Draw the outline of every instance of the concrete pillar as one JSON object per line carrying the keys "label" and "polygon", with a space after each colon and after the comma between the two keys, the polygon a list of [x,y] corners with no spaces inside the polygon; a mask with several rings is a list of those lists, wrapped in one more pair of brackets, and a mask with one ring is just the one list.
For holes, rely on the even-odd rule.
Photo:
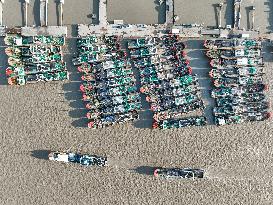
{"label": "concrete pillar", "polygon": [[107,24],[107,0],[99,0],[99,24],[103,26],[106,26]]}
{"label": "concrete pillar", "polygon": [[222,11],[223,3],[219,3],[218,8],[219,6],[219,23],[218,28],[221,28],[222,26]]}
{"label": "concrete pillar", "polygon": [[166,2],[166,24],[174,24],[174,12],[175,14],[174,7],[174,0],[168,0],[164,1]]}
{"label": "concrete pillar", "polygon": [[252,9],[252,30],[254,30],[255,16],[255,6],[253,6]]}
{"label": "concrete pillar", "polygon": [[234,0],[234,27],[235,29],[239,29],[240,28],[241,16],[241,6],[242,0]]}
{"label": "concrete pillar", "polygon": [[3,26],[3,5],[5,1],[6,0],[0,0],[0,16],[1,14],[0,19],[0,25]]}
{"label": "concrete pillar", "polygon": [[40,22],[41,26],[47,26],[48,24],[48,0],[40,0]]}
{"label": "concrete pillar", "polygon": [[61,19],[60,22],[60,26],[63,26],[63,8],[64,0],[60,0],[60,5],[61,3],[60,8]]}
{"label": "concrete pillar", "polygon": [[45,3],[45,26],[48,26],[48,0],[46,0]]}
{"label": "concrete pillar", "polygon": [[28,6],[30,2],[30,0],[25,0],[25,27],[29,26],[28,25]]}

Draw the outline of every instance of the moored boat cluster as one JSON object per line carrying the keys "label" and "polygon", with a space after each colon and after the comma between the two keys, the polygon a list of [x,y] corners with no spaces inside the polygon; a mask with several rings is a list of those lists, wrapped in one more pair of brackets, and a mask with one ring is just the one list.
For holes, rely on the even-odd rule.
{"label": "moored boat cluster", "polygon": [[248,39],[227,39],[223,40],[217,39],[219,40],[206,40],[204,46],[208,49],[206,55],[211,59],[210,64],[212,68],[209,74],[212,80],[214,88],[212,92],[212,97],[215,98],[216,106],[213,111],[215,122],[218,125],[241,123],[247,121],[260,121],[268,119],[271,115],[269,111],[270,106],[265,94],[269,87],[263,82],[264,68],[263,58],[261,56],[261,51],[262,45],[260,40]]}
{"label": "moored boat cluster", "polygon": [[172,128],[179,128],[189,126],[201,126],[206,124],[206,120],[204,116],[185,117],[184,115],[191,112],[204,109],[204,105],[200,96],[200,92],[198,88],[198,82],[196,76],[192,74],[192,70],[186,57],[186,54],[184,50],[185,44],[181,41],[177,35],[165,35],[159,38],[155,38],[149,37],[141,39],[135,39],[129,42],[128,46],[133,63],[138,69],[140,73],[141,88],[140,91],[146,95],[146,99],[150,104],[151,109],[153,112],[153,120],[154,118],[153,128],[167,129]]}
{"label": "moored boat cluster", "polygon": [[77,57],[73,61],[74,65],[78,66],[78,70],[82,73],[82,79],[83,83],[81,84],[80,88],[83,93],[83,99],[86,103],[86,108],[88,109],[87,118],[89,119],[88,128],[100,128],[119,123],[136,120],[139,116],[138,112],[141,108],[140,97],[136,87],[136,80],[133,74],[132,68],[130,63],[127,59],[126,51],[121,49],[120,40],[118,36],[105,36],[101,37],[89,36],[84,38],[78,39],[77,44],[78,50],[79,52]]}
{"label": "moored boat cluster", "polygon": [[63,60],[62,48],[65,44],[65,37],[42,36],[38,36],[28,37],[17,35],[9,35],[4,38],[5,44],[9,46],[5,50],[5,52],[8,56],[8,62],[9,66],[6,70],[6,74],[10,85],[24,85],[29,83],[33,83],[41,81],[54,81],[65,80],[69,78],[69,75],[66,68],[66,64]]}

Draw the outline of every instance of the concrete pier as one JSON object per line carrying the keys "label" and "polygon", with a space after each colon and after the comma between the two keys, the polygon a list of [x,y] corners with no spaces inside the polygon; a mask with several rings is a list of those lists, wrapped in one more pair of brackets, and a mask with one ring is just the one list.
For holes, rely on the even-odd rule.
{"label": "concrete pier", "polygon": [[102,26],[106,26],[108,24],[107,19],[107,0],[100,0],[99,3],[99,24]]}
{"label": "concrete pier", "polygon": [[156,29],[154,25],[148,25],[138,24],[125,26],[121,28],[119,27],[123,25],[111,24],[104,27],[100,25],[91,25],[79,24],[78,27],[78,35],[82,37],[90,35],[101,35],[105,34],[114,35],[119,35],[127,37],[138,37],[152,35],[157,35],[161,31],[165,30],[165,26],[163,24],[158,26]]}
{"label": "concrete pier", "polygon": [[28,25],[28,8],[30,1],[31,0],[25,0],[24,5],[25,12],[24,15],[25,23],[24,21],[24,26],[27,27]]}
{"label": "concrete pier", "polygon": [[[23,35],[24,36],[29,36],[44,35],[49,36],[47,35],[58,36],[67,36],[68,31],[66,26],[52,26],[48,26],[48,0],[40,0],[40,25],[36,25],[36,27],[28,27],[28,7],[30,3],[30,0],[24,0],[24,10],[25,8],[24,17],[25,21],[24,23],[24,27],[18,28],[20,29],[10,29],[3,26],[0,26],[0,36],[4,36],[8,33],[19,33]],[[64,4],[64,0],[60,0],[61,8],[61,22],[60,24],[62,25],[63,19],[62,5]],[[1,7],[0,9],[0,14],[1,12]],[[0,6],[1,4],[1,0],[0,1]]]}
{"label": "concrete pier", "polygon": [[240,28],[241,16],[241,6],[242,0],[234,0],[234,27],[235,29],[239,29]]}
{"label": "concrete pier", "polygon": [[[174,3],[179,7],[179,1],[167,0],[162,0],[158,2],[166,5],[166,12],[164,16],[166,15],[166,21],[162,24],[124,24],[120,23],[114,24],[108,24],[107,4],[111,0],[100,0],[97,5],[97,9],[99,9],[98,17],[99,23],[98,25],[78,25],[78,32],[79,36],[94,35],[98,35],[102,34],[109,35],[122,35],[129,38],[138,37],[142,37],[150,35],[154,36],[161,35],[165,33],[173,31],[182,37],[192,37],[197,38],[205,35],[218,37],[216,36],[225,35],[229,32],[229,28],[227,32],[223,32],[224,23],[221,17],[221,8],[219,3],[217,8],[219,12],[219,17],[215,16],[218,20],[220,29],[216,29],[216,30],[204,27],[203,24],[188,24],[178,25],[174,24],[174,15],[175,17]],[[68,12],[67,6],[64,7],[64,3],[70,5],[72,1],[56,0],[53,1],[58,2],[59,22],[60,27],[53,26],[48,29],[47,22],[47,12],[51,16],[50,11],[47,11],[47,5],[51,6],[50,10],[53,8],[51,2],[47,0],[39,0],[37,4],[30,0],[23,0],[25,6],[21,8],[25,21],[21,23],[26,27],[23,31],[25,35],[50,34],[54,35],[54,31],[58,35],[62,34],[67,35],[67,29],[62,27],[63,23],[63,16],[62,11],[65,7],[66,14],[66,18],[68,13],[72,12],[72,10]],[[236,0],[235,2],[230,4],[230,11],[233,11],[233,5],[235,10],[234,14],[236,17],[236,23],[230,21],[230,24],[234,25],[236,30],[244,32],[242,27],[246,24],[243,21],[240,24],[241,16],[242,14],[243,16],[242,20],[248,19],[244,17],[245,13],[240,10],[246,7],[244,6],[249,4],[247,0]],[[37,5],[40,10],[40,22],[35,21],[28,12],[32,12],[33,5]],[[9,5],[9,1],[5,1],[4,15]],[[249,28],[253,30],[254,19],[253,17],[252,22],[252,27],[249,23]],[[90,8],[87,12],[93,13],[93,8]],[[37,27],[30,27],[34,21]],[[262,6],[256,6],[257,10],[261,10]],[[261,25],[257,23],[255,29],[256,29]],[[255,21],[260,21],[258,17]],[[83,21],[87,24],[88,24],[88,21]],[[224,8],[223,10],[222,15],[224,15]],[[254,13],[249,13],[254,16]],[[76,3],[72,5],[75,7]],[[78,20],[73,23],[79,22]],[[30,11],[27,11],[29,7]],[[179,13],[183,16],[183,13]],[[177,29],[175,31],[171,29]],[[251,20],[251,15],[250,16],[250,22]],[[27,18],[28,15],[29,21]],[[53,25],[55,24],[49,23]],[[1,7],[0,12],[1,14]]]}
{"label": "concrete pier", "polygon": [[33,36],[42,35],[49,36],[47,35],[56,36],[67,36],[67,27],[63,26],[48,26],[46,27],[22,27],[21,30],[21,34],[24,36]]}
{"label": "concrete pier", "polygon": [[256,30],[254,29],[255,19],[255,6],[252,6],[251,12],[252,10],[251,14],[252,12],[252,21],[251,30]]}
{"label": "concrete pier", "polygon": [[166,0],[166,24],[172,24],[170,25],[174,24],[174,0]]}
{"label": "concrete pier", "polygon": [[40,0],[40,25],[43,26],[47,26],[48,24],[48,0]]}
{"label": "concrete pier", "polygon": [[60,0],[60,26],[63,26],[63,10],[64,0]]}
{"label": "concrete pier", "polygon": [[3,26],[3,7],[5,0],[0,0],[0,26]]}
{"label": "concrete pier", "polygon": [[219,3],[218,6],[219,11],[218,14],[218,28],[221,28],[222,26],[222,13],[223,3]]}

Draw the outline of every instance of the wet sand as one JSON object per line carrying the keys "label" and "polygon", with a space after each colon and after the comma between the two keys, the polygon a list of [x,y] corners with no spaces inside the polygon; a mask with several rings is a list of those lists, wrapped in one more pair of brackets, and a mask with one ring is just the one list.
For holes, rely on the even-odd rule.
{"label": "wet sand", "polygon": [[[218,127],[211,125],[204,127],[197,127],[165,131],[153,130],[139,126],[140,122],[126,124],[99,130],[91,130],[84,127],[86,122],[83,118],[86,111],[81,100],[81,96],[78,90],[80,76],[70,64],[71,82],[38,84],[21,87],[16,87],[1,85],[0,110],[1,163],[0,190],[1,204],[113,204],[242,204],[271,204],[273,200],[272,195],[272,149],[273,143],[272,132],[273,126],[271,122],[253,123],[248,123],[240,125]],[[48,150],[80,151],[92,154],[106,155],[109,159],[109,168],[88,168],[75,165],[50,162],[45,160]],[[191,167],[202,168],[206,170],[206,178],[202,180],[175,180],[169,181],[152,177],[152,167],[168,167]],[[201,86],[206,90],[210,89],[207,77],[208,64],[201,50],[203,41],[190,40],[187,44],[194,71],[202,79]],[[74,38],[66,50],[66,61],[69,62],[75,43]],[[265,59],[269,60],[273,58],[266,47]],[[273,75],[272,70],[267,63],[267,76]],[[3,69],[1,69],[0,82],[4,85]],[[5,65],[5,60],[1,58],[1,64]],[[204,90],[204,100],[208,99]],[[271,89],[270,93],[271,99],[273,94]],[[273,86],[272,79],[269,85]]]}
{"label": "wet sand", "polygon": [[[272,133],[273,127],[272,122],[247,123],[239,125],[219,127],[212,125],[165,131],[153,130],[147,128],[145,119],[135,122],[99,130],[91,130],[86,128],[85,111],[79,90],[80,77],[75,68],[69,63],[75,51],[75,39],[69,39],[68,46],[65,50],[65,59],[71,74],[71,82],[42,83],[20,87],[7,86],[5,76],[6,58],[2,47],[0,51],[0,91],[0,136],[1,144],[0,155],[0,205],[80,204],[173,204],[255,204],[268,205],[273,203],[272,191],[273,139]],[[109,160],[109,166],[105,168],[82,167],[77,165],[51,162],[45,159],[49,150],[78,151],[107,156]],[[210,85],[207,73],[209,69],[207,60],[202,50],[202,40],[187,40],[188,52],[194,72],[198,74],[204,101],[211,103],[212,99],[208,96]],[[151,176],[153,167],[193,167],[206,169],[206,177],[202,180],[173,180],[169,181],[155,178]],[[71,8],[66,10],[66,23],[79,21],[88,22],[87,14],[92,5],[84,0],[84,4],[72,4],[85,10],[77,13]],[[272,46],[265,46],[264,53],[266,64],[267,81],[273,88],[272,74]],[[10,25],[20,25],[20,13],[15,13],[13,18],[9,18]],[[10,9],[20,9],[20,5],[10,3],[6,1]],[[206,111],[207,118],[211,116],[211,106]],[[271,102],[273,98],[273,89],[268,92]],[[185,21],[193,17],[188,10],[188,16]],[[50,17],[52,25],[55,19]]]}
{"label": "wet sand", "polygon": [[[205,27],[206,26],[218,26],[218,19],[217,15],[216,4],[225,1],[213,0],[207,0],[203,1],[197,0],[185,0],[181,1],[179,0],[175,0],[175,12],[180,18],[177,24],[186,23],[195,23],[199,24],[203,23]],[[261,32],[266,32],[272,29],[272,14],[273,2],[269,0],[259,0],[257,1],[249,0],[242,1],[241,12],[242,17],[241,20],[241,28],[249,29],[252,18],[249,14],[249,8],[254,5],[256,9],[255,20],[255,24],[254,28],[257,29],[259,28]],[[223,7],[222,12],[222,26],[231,25],[233,24],[233,0],[227,0]]]}
{"label": "wet sand", "polygon": [[79,24],[79,22],[83,24],[91,24],[92,22],[92,20],[90,14],[95,13],[98,15],[98,8],[96,0],[80,0],[80,4],[79,1],[71,0],[67,0],[65,1],[64,10],[64,24],[68,25],[75,24]]}
{"label": "wet sand", "polygon": [[263,33],[270,31],[272,31],[272,26],[273,20],[272,16],[273,6],[273,1],[269,0],[261,0],[257,1],[249,0],[244,0],[242,6],[242,28],[249,29],[251,29],[252,23],[252,15],[250,11],[250,7],[255,6],[255,16],[254,29],[259,30]]}
{"label": "wet sand", "polygon": [[164,13],[165,7],[164,5],[160,6],[156,5],[154,0],[137,0],[139,1],[131,0],[111,0],[108,4],[108,11],[107,9],[108,15],[108,20],[110,21],[124,19],[125,23],[138,24],[152,24],[163,23],[165,22],[165,18]]}
{"label": "wet sand", "polygon": [[5,3],[3,7],[3,24],[7,26],[21,26],[23,25],[22,20],[22,11],[23,13],[21,6],[21,1],[17,0],[12,0],[14,1],[5,1]]}
{"label": "wet sand", "polygon": [[182,1],[178,0],[175,0],[175,14],[179,16],[179,21],[175,22],[178,24],[182,24],[183,23],[188,24],[195,23],[200,24],[204,24],[204,26],[217,26],[216,21],[215,15],[214,4],[219,3],[219,0],[207,0],[203,1],[195,0],[186,0]]}
{"label": "wet sand", "polygon": [[[125,2],[121,0],[113,0],[108,2],[108,19],[110,22],[116,19],[123,19],[127,23],[133,23],[131,24],[140,23],[152,24],[159,23],[164,23],[165,19],[164,12],[165,6],[158,7],[153,0],[142,0],[136,1],[130,0]],[[66,0],[63,7],[64,15],[64,25],[78,24],[80,23],[85,24],[98,23],[98,20],[92,21],[91,16],[92,12],[98,16],[98,0],[80,0],[80,2],[73,0]],[[24,8],[22,5],[22,0],[13,0],[11,1],[7,1],[4,5],[4,24],[7,26],[23,26],[23,18]],[[36,25],[40,25],[39,8],[39,0],[31,0],[28,9],[28,26]],[[57,25],[58,20],[57,5],[56,0],[49,0],[48,9],[49,10],[48,17],[48,25]],[[12,18],[10,17],[12,14]]]}
{"label": "wet sand", "polygon": [[[83,23],[81,24],[88,24],[92,23],[92,19],[90,18],[90,14],[94,12],[96,13],[98,9],[93,10],[93,8],[97,6],[96,1],[90,0],[80,0],[80,2],[73,0],[65,0],[65,3],[63,7],[64,17],[64,21],[63,23],[67,25]],[[22,2],[23,0],[14,0],[10,1],[5,1],[3,8],[4,9],[3,16],[4,14],[3,20],[5,25],[10,27],[17,26],[22,26],[24,22],[23,15],[25,11]],[[39,0],[31,0],[28,9],[28,26],[36,25],[40,25],[39,8]],[[48,9],[49,13],[48,14],[48,25],[57,25],[58,21],[57,19],[58,13],[57,2],[59,1],[53,0],[49,0]]]}
{"label": "wet sand", "polygon": [[[115,19],[119,20],[123,19],[125,23],[137,24],[136,23],[150,24],[165,23],[165,5],[158,6],[154,0],[140,0],[136,1],[132,0],[112,0],[108,2],[107,10],[108,14],[108,20],[111,24]],[[203,1],[197,0],[175,0],[175,14],[181,18],[177,21],[177,24],[190,23],[204,24],[204,26],[214,27],[218,25],[218,18],[216,12],[216,4],[220,2],[217,0],[207,0]],[[242,4],[242,13],[241,28],[250,29],[252,18],[249,12],[250,7],[254,5],[256,9],[255,14],[255,29],[259,29],[263,33],[272,30],[273,26],[272,14],[273,6],[273,2],[269,0],[261,0],[257,1],[249,0],[244,0]],[[92,12],[98,16],[98,0],[81,0],[80,2],[73,0],[66,0],[63,7],[64,15],[64,25],[78,24],[81,23],[83,24],[98,23],[98,19],[92,20],[91,17]],[[10,1],[6,1],[4,5],[4,24],[10,27],[23,25],[23,16],[24,10],[22,6],[22,0],[14,0]],[[32,0],[29,6],[28,13],[28,26],[39,25],[39,0]],[[233,0],[227,0],[222,11],[222,26],[231,25],[233,22]],[[48,9],[49,9],[48,20],[48,25],[57,25],[60,14],[56,11],[58,11],[56,0],[49,0]]]}

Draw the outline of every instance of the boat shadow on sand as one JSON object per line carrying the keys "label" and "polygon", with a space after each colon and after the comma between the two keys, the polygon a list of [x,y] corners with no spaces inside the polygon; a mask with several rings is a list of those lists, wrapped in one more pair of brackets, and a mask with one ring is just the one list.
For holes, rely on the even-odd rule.
{"label": "boat shadow on sand", "polygon": [[151,109],[150,111],[150,106],[148,102],[146,100],[144,95],[142,93],[141,95],[141,99],[142,109],[143,110],[139,111],[139,119],[133,123],[136,128],[140,128],[142,129],[146,128],[150,128],[152,127],[153,119],[153,115]]}
{"label": "boat shadow on sand", "polygon": [[268,17],[269,25],[267,28],[268,30],[272,32],[273,30],[273,1],[271,0],[266,0],[268,1],[264,3],[266,7],[267,6],[268,7],[268,11],[265,11],[269,13]]}
{"label": "boat shadow on sand", "polygon": [[98,15],[99,17],[99,0],[93,0],[93,14],[95,14],[97,18],[93,18],[92,20],[92,24],[99,24],[99,20]]}
{"label": "boat shadow on sand", "polygon": [[226,22],[224,23],[223,21],[223,26],[224,24],[228,25],[232,25],[234,22],[234,14],[233,16],[234,8],[234,0],[226,0],[226,8],[224,12],[225,14],[224,13],[224,18]]}
{"label": "boat shadow on sand", "polygon": [[158,168],[156,167],[144,166],[141,166],[137,167],[135,169],[131,169],[131,171],[133,171],[139,174],[144,175],[152,175],[154,174],[154,170]]}
{"label": "boat shadow on sand", "polygon": [[[82,95],[80,91],[81,77],[80,73],[77,71],[76,67],[72,64],[72,60],[76,55],[75,51],[76,45],[76,40],[74,39],[70,39],[66,40],[68,41],[66,49],[64,49],[64,59],[66,63],[67,61],[67,68],[70,75],[70,81],[63,85],[63,89],[65,94],[65,99],[70,102],[69,103],[70,107],[72,108],[69,112],[69,116],[74,119],[73,120],[72,125],[74,127],[87,127],[88,119],[87,121],[86,115],[87,111],[85,108],[84,102],[82,100]],[[72,28],[72,30],[74,29],[76,28]]]}
{"label": "boat shadow on sand", "polygon": [[8,85],[7,80],[5,72],[5,69],[0,69],[0,85],[7,85],[7,83]]}
{"label": "boat shadow on sand", "polygon": [[[73,118],[72,126],[75,127],[87,127],[88,119],[87,121],[86,115],[87,111],[82,100],[82,96],[80,90],[79,91],[80,83],[81,82],[74,82],[73,81],[66,84],[64,84],[63,89],[65,92],[65,98],[70,102],[69,104],[72,109],[72,110],[69,111],[69,115],[72,119]],[[70,77],[79,75],[78,73],[74,73],[74,74],[70,72]]]}
{"label": "boat shadow on sand", "polygon": [[25,20],[26,22],[25,15],[25,8],[24,3],[25,5],[25,0],[19,0],[20,5],[21,4],[20,8],[22,19],[21,17],[22,21],[21,20],[22,25],[25,25]]}
{"label": "boat shadow on sand", "polygon": [[60,25],[60,15],[59,8],[60,0],[55,0],[56,15],[57,19],[57,25]]}
{"label": "boat shadow on sand", "polygon": [[36,26],[41,26],[41,22],[39,21],[41,21],[40,16],[40,1],[38,0],[34,0],[33,10],[34,22]]}
{"label": "boat shadow on sand", "polygon": [[1,38],[0,41],[0,47],[1,45],[2,49],[0,49],[0,56],[1,54],[0,63],[1,67],[0,72],[0,85],[5,85],[9,84],[7,83],[6,72],[5,73],[7,66],[8,68],[7,61],[8,63],[8,58],[6,54],[5,53],[5,47],[6,47],[4,42],[4,38]]}
{"label": "boat shadow on sand", "polygon": [[48,160],[48,156],[51,151],[49,150],[34,150],[32,151],[31,152],[31,156],[35,158],[40,159]]}
{"label": "boat shadow on sand", "polygon": [[[133,123],[136,128],[144,129],[146,128],[150,128],[152,127],[153,119],[153,114],[151,110],[150,109],[150,105],[146,100],[146,95],[140,93],[141,83],[139,70],[136,68],[134,64],[133,65],[132,70],[133,70],[135,78],[136,78],[136,86],[140,95],[141,99],[141,103],[142,107],[140,111],[139,112],[139,119],[135,121]],[[128,49],[127,52],[129,53]]]}
{"label": "boat shadow on sand", "polygon": [[203,112],[204,116],[207,118],[208,122],[209,125],[213,124],[213,121],[212,110],[214,106],[214,100],[215,99],[211,98],[210,93],[212,88],[211,81],[208,75],[209,71],[210,71],[209,60],[206,56],[205,53],[206,51],[203,46],[203,40],[188,40],[186,43],[187,47],[189,50],[187,53],[188,58],[190,61],[190,66],[191,66],[193,70],[193,74],[196,74],[198,78],[199,86],[201,93],[201,97],[204,102],[206,107]]}
{"label": "boat shadow on sand", "polygon": [[156,0],[154,2],[156,5],[155,10],[157,11],[158,15],[158,23],[160,24],[164,24],[166,21],[166,4],[165,2],[161,4],[158,4],[160,3]]}

